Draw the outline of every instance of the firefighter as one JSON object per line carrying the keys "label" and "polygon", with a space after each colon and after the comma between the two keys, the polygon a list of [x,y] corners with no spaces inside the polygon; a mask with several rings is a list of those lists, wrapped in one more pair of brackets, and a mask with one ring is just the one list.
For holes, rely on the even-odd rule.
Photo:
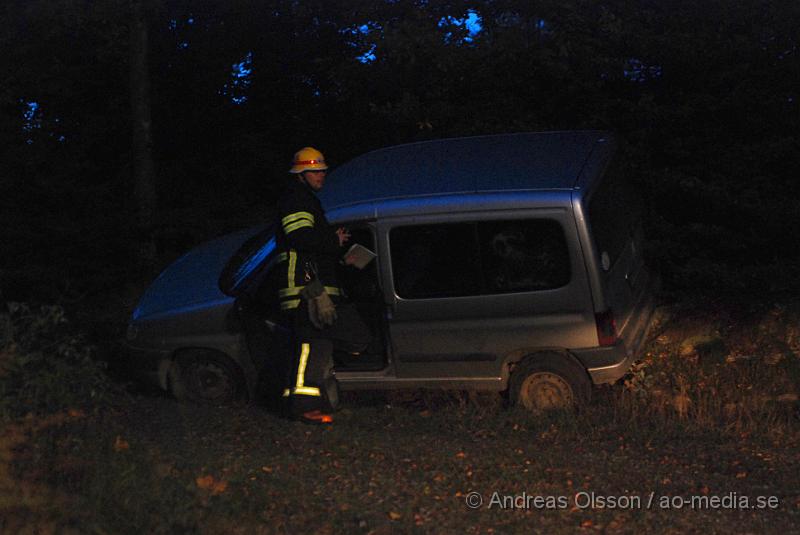
{"label": "firefighter", "polygon": [[281,275],[279,298],[282,311],[286,314],[288,323],[292,326],[295,350],[289,368],[288,384],[282,395],[288,399],[289,417],[308,423],[327,424],[333,421],[331,414],[338,406],[338,386],[333,375],[333,348],[357,355],[366,348],[371,338],[371,334],[355,308],[345,300],[336,278],[336,270],[350,236],[345,228],[333,229],[329,224],[316,194],[324,185],[327,167],[323,154],[313,147],[304,147],[295,154],[290,172],[292,177],[277,204],[278,245],[283,250],[282,261],[276,268]]}

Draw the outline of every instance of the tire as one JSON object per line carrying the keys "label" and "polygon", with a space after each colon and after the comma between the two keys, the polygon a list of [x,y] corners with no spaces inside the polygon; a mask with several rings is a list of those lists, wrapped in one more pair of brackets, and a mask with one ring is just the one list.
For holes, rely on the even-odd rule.
{"label": "tire", "polygon": [[201,404],[227,404],[241,399],[244,391],[244,384],[241,371],[235,363],[225,355],[205,350],[194,350],[180,353],[176,358],[170,371],[170,382],[173,394],[178,400],[195,402]]}
{"label": "tire", "polygon": [[531,355],[521,360],[512,372],[509,389],[509,400],[512,404],[520,406],[533,413],[539,413],[551,410],[564,410],[578,407],[588,403],[591,396],[591,381],[585,368],[568,355],[553,352]]}

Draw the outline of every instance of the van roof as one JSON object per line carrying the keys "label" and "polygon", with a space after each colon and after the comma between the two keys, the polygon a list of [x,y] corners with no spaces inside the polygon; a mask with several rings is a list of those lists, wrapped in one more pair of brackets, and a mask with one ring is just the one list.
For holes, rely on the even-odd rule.
{"label": "van roof", "polygon": [[319,196],[326,210],[383,200],[471,193],[572,189],[580,186],[579,178],[589,157],[598,144],[605,144],[604,152],[610,149],[612,133],[603,131],[562,131],[550,132],[505,134],[435,140],[395,146],[368,152],[333,170]]}

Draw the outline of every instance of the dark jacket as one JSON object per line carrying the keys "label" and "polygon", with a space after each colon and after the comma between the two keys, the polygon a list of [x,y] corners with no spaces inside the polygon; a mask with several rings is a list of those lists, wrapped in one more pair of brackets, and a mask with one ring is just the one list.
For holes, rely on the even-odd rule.
{"label": "dark jacket", "polygon": [[295,179],[292,179],[277,204],[277,243],[283,254],[281,263],[275,267],[281,275],[279,294],[282,310],[297,308],[300,302],[300,290],[312,279],[314,270],[330,295],[336,299],[340,292],[336,278],[336,267],[343,252],[336,232],[329,224],[319,201],[312,189]]}

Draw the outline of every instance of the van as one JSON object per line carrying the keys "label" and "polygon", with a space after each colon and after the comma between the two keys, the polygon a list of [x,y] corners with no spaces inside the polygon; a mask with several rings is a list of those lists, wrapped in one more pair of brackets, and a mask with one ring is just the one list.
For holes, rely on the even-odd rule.
{"label": "van", "polygon": [[[362,155],[332,171],[319,195],[331,225],[348,227],[353,240],[378,254],[362,271],[344,266],[339,281],[373,333],[373,342],[362,356],[335,354],[335,375],[341,390],[379,390],[403,388],[441,388],[507,392],[510,401],[534,411],[586,403],[594,385],[614,382],[625,374],[640,352],[651,320],[658,281],[643,259],[642,204],[615,160],[615,136],[599,130],[495,135],[428,141],[385,148]],[[217,239],[193,250],[165,270],[144,294],[128,326],[127,342],[137,366],[163,388],[190,399],[215,402],[255,396],[259,382],[272,368],[267,364],[288,358],[289,336],[269,281],[269,268],[277,256],[272,223]],[[252,287],[229,298],[219,290],[218,281],[224,270],[232,285],[248,280]]]}

